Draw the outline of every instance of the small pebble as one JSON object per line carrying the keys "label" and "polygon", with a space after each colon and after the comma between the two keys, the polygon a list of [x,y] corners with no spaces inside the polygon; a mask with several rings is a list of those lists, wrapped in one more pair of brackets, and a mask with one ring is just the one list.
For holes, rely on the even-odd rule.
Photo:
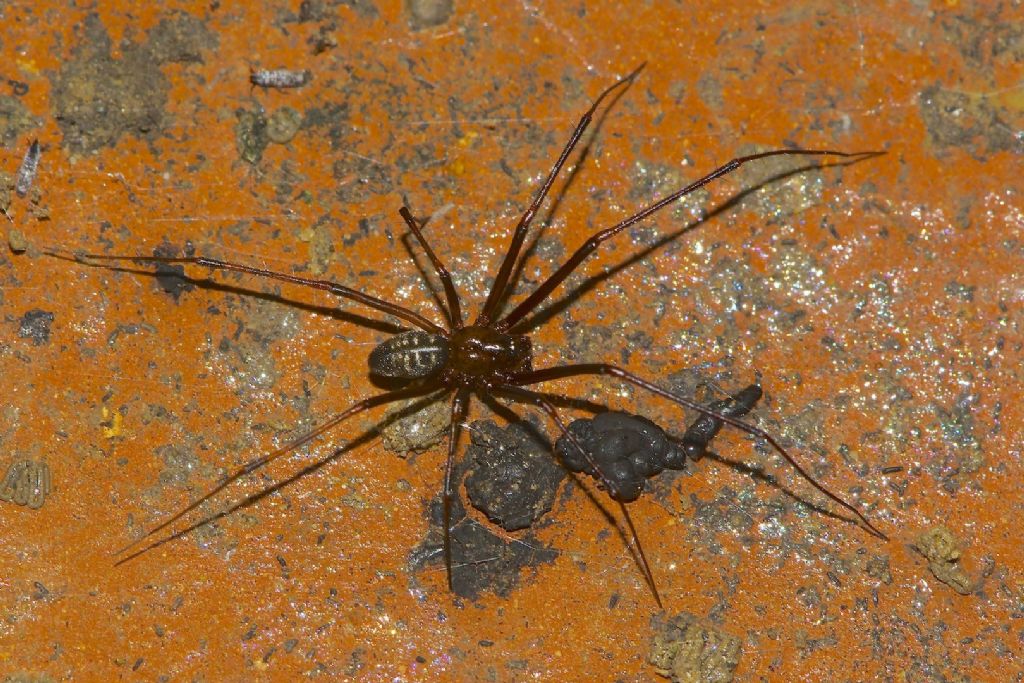
{"label": "small pebble", "polygon": [[21,164],[16,175],[15,186],[15,191],[18,196],[23,198],[28,194],[32,187],[37,173],[40,154],[40,148],[38,140],[33,140],[25,154]]}
{"label": "small pebble", "polygon": [[8,245],[12,252],[17,253],[21,253],[27,250],[28,246],[28,243],[24,235],[20,230],[11,228],[8,233]]}
{"label": "small pebble", "polygon": [[290,107],[282,107],[273,113],[269,118],[267,122],[266,131],[267,136],[270,141],[278,144],[283,144],[288,142],[294,137],[301,127],[302,121],[302,114]]}
{"label": "small pebble", "polygon": [[43,505],[45,498],[51,491],[51,478],[50,471],[46,463],[32,460],[22,460],[14,463],[9,467],[0,484],[0,500],[26,506],[33,509],[38,509]]}
{"label": "small pebble", "polygon": [[255,69],[250,71],[250,81],[253,86],[268,88],[297,88],[308,84],[312,79],[312,73],[307,70],[300,70],[277,69],[272,70],[262,69]]}

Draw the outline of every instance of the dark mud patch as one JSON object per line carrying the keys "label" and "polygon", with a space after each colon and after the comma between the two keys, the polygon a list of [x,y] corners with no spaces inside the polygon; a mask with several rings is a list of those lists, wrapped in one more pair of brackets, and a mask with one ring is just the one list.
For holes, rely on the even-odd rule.
{"label": "dark mud patch", "polygon": [[38,126],[40,122],[33,116],[25,105],[16,97],[5,95],[0,95],[0,146],[7,148],[14,147],[17,143],[27,132]]}
{"label": "dark mud patch", "polygon": [[[820,161],[813,158],[796,156],[776,156],[760,160],[756,163],[743,166],[738,173],[742,187],[749,188],[738,196],[737,200],[740,205],[759,214],[769,226],[782,224],[812,207],[821,205],[826,183],[826,179],[820,166]],[[746,145],[737,150],[739,155],[754,154],[769,150],[761,147]]]}
{"label": "dark mud patch", "polygon": [[19,328],[18,337],[25,339],[30,339],[35,346],[41,346],[47,344],[50,338],[51,327],[55,317],[54,313],[38,309],[32,309],[24,314],[19,321]]}
{"label": "dark mud patch", "polygon": [[[455,594],[475,601],[485,590],[505,598],[519,585],[523,569],[553,562],[558,554],[557,550],[545,545],[530,531],[505,536],[468,514],[461,496],[456,495],[452,501],[450,534],[452,565],[451,586]],[[501,514],[520,523],[527,517],[533,523],[535,514],[544,504],[535,504],[524,501],[546,499],[549,491],[552,498],[557,487],[547,475],[537,474],[535,457],[544,443],[545,457],[553,463],[550,447],[531,424],[513,425],[503,430],[487,422],[474,422],[470,427],[470,434],[479,434],[465,457],[454,469],[453,481],[463,482],[471,468],[479,467],[477,456],[489,461],[496,450],[496,459],[512,473],[526,473],[527,479],[513,485],[526,495],[518,501],[521,507],[514,511],[504,510]],[[443,491],[429,505],[430,530],[426,539],[413,552],[409,562],[413,569],[420,569],[428,565],[444,569],[444,520]],[[491,486],[483,495],[497,494],[495,500],[479,504],[493,510],[501,509],[509,501]],[[516,452],[527,461],[509,465],[509,460],[516,460]],[[485,455],[474,449],[490,451]]]}
{"label": "dark mud patch", "polygon": [[268,121],[265,112],[258,106],[251,110],[241,109],[236,111],[236,123],[235,128],[236,148],[242,160],[250,164],[256,164],[262,159],[262,155],[271,140],[267,131]]}
{"label": "dark mud patch", "polygon": [[197,17],[183,12],[176,12],[171,16],[163,19],[148,33],[148,41],[145,47],[157,63],[201,63],[205,52],[215,49],[218,45],[217,35],[207,29],[203,21]]}
{"label": "dark mud patch", "polygon": [[74,154],[89,154],[105,146],[115,146],[125,133],[147,140],[157,135],[167,123],[166,107],[170,83],[159,67],[165,62],[196,62],[201,60],[202,52],[216,45],[216,40],[197,18],[183,14],[163,20],[150,31],[147,42],[135,43],[125,40],[118,47],[119,57],[114,57],[111,38],[98,16],[94,14],[88,17],[78,31],[78,44],[73,48],[71,57],[52,78],[54,116],[64,136],[64,146]]}
{"label": "dark mud patch", "polygon": [[1024,154],[1024,141],[1017,132],[1024,126],[1024,111],[999,93],[967,92],[948,89],[936,84],[924,90],[919,97],[921,115],[932,146],[942,153],[954,147],[962,149],[978,160],[994,153],[1010,151]]}
{"label": "dark mud patch", "polygon": [[551,510],[559,486],[566,475],[566,471],[552,456],[551,445],[535,425],[529,422],[513,423],[503,430],[491,421],[476,421],[471,426],[471,445],[467,451],[467,458],[471,458],[470,470],[465,482],[466,492],[473,507],[486,515],[489,520],[508,531],[515,531],[527,528]]}

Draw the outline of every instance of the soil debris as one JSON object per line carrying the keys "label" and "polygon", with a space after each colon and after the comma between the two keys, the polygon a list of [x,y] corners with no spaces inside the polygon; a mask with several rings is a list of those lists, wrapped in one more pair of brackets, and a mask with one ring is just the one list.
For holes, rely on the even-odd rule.
{"label": "soil debris", "polygon": [[962,595],[971,594],[975,588],[975,584],[960,567],[961,550],[957,540],[949,529],[944,526],[936,526],[920,535],[915,542],[915,549],[923,555],[928,561],[930,570],[937,579]]}
{"label": "soil debris", "polygon": [[731,681],[741,653],[741,638],[699,624],[696,617],[684,612],[666,621],[662,621],[664,617],[653,617],[655,631],[647,661],[654,666],[657,674],[670,679],[675,683],[727,683]]}

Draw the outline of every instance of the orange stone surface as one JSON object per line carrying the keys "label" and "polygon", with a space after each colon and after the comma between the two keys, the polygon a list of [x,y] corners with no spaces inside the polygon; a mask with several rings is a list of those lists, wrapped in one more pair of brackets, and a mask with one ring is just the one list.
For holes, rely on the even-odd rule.
{"label": "orange stone surface", "polygon": [[[17,680],[648,681],[657,677],[648,657],[657,619],[683,613],[740,643],[734,681],[1007,681],[1021,679],[1022,323],[1024,228],[1020,181],[1024,136],[1024,32],[1015,3],[641,2],[354,1],[269,3],[77,3],[17,0],[0,8],[0,166],[8,243],[0,254],[0,470],[25,459],[48,464],[53,488],[37,510],[0,500],[0,672]],[[411,206],[473,315],[480,308],[514,226],[581,115],[599,92],[643,62],[633,86],[601,110],[538,218],[513,302],[528,293],[587,237],[738,155],[787,145],[886,154],[818,170],[814,159],[754,163],[606,242],[558,291],[531,331],[537,366],[605,360],[706,401],[759,379],[767,396],[748,419],[773,434],[824,484],[853,502],[891,539],[874,538],[752,437],[728,428],[712,443],[716,454],[680,476],[663,475],[630,509],[664,604],[662,615],[622,536],[576,484],[564,484],[550,513],[528,531],[500,534],[513,546],[549,551],[550,559],[513,570],[506,588],[466,597],[450,594],[427,511],[440,492],[446,447],[400,457],[368,437],[315,472],[119,565],[117,551],[216,486],[221,477],[376,392],[365,361],[395,320],[321,291],[189,265],[196,286],[166,289],[145,263],[108,269],[44,255],[44,249],[110,254],[196,253],[300,276],[328,278],[443,320],[408,247],[398,207]],[[367,412],[221,492],[170,529],[204,520],[292,476],[372,428],[385,412]],[[543,390],[645,415],[678,435],[694,415],[607,377],[550,382]],[[249,69],[309,70],[311,82],[295,90],[253,88]],[[43,146],[38,175],[25,198],[11,189],[22,157],[34,137]],[[458,571],[493,571],[498,556],[472,558]],[[929,550],[919,537],[940,527],[950,548]],[[556,430],[534,406],[514,404],[553,436]],[[507,417],[474,400],[469,420]],[[588,480],[587,489],[617,518],[619,509]],[[576,404],[561,404],[566,419],[588,414]],[[464,524],[490,526],[473,512]]]}

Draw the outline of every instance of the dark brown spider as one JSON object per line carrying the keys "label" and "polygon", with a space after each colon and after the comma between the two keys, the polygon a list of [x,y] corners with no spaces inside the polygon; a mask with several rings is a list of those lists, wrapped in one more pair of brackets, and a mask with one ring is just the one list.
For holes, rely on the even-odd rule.
{"label": "dark brown spider", "polygon": [[[246,265],[197,256],[186,257],[74,255],[75,260],[193,264],[221,270],[239,272],[320,289],[401,319],[418,329],[398,333],[378,345],[369,356],[370,373],[408,384],[361,400],[312,431],[273,452],[248,462],[203,496],[121,551],[126,551],[170,526],[236,480],[261,468],[357,414],[388,403],[441,391],[451,393],[451,431],[444,478],[445,561],[451,588],[451,554],[450,531],[453,465],[470,395],[474,393],[536,403],[553,420],[566,439],[582,454],[588,470],[597,474],[603,488],[618,503],[631,534],[641,568],[659,606],[661,601],[618,483],[603,474],[594,459],[567,428],[553,404],[541,394],[524,387],[579,375],[604,375],[620,379],[710,418],[712,422],[728,424],[766,441],[818,490],[851,512],[875,535],[886,538],[860,511],[812,479],[771,434],[734,416],[727,410],[703,406],[693,400],[661,388],[620,367],[605,363],[585,363],[533,369],[531,338],[514,332],[516,325],[535,309],[605,241],[694,191],[752,161],[780,155],[867,157],[876,153],[853,154],[829,150],[781,149],[738,157],[612,226],[594,234],[508,314],[501,313],[530,225],[566,161],[578,143],[601,102],[615,90],[631,83],[644,65],[603,91],[581,118],[538,192],[518,223],[489,294],[477,318],[467,325],[449,272],[434,253],[409,209],[403,206],[399,213],[429,258],[445,292],[447,325],[439,325],[408,308],[330,281],[305,278]],[[184,534],[209,520],[205,520],[154,542],[120,561],[125,561]],[[47,250],[50,255],[69,258],[62,250]]]}

